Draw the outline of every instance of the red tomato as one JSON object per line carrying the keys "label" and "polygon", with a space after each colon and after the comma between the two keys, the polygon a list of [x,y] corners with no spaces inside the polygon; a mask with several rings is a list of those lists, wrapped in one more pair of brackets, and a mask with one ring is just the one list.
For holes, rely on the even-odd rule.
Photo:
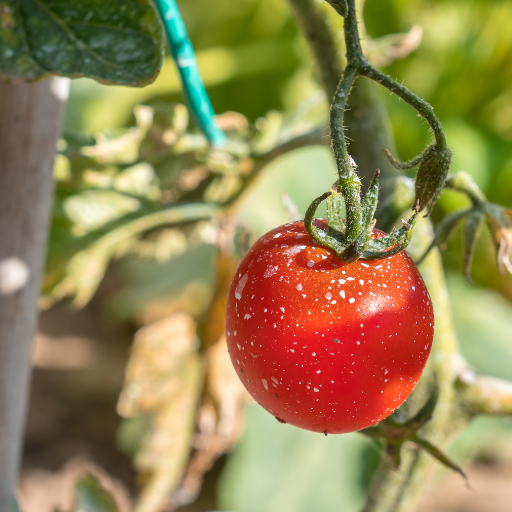
{"label": "red tomato", "polygon": [[[405,251],[383,260],[344,264],[330,250],[317,244],[307,233],[302,222],[293,222],[272,230],[257,241],[243,259],[234,277],[228,297],[226,327],[228,347],[233,365],[246,388],[257,402],[280,421],[311,431],[329,433],[346,433],[371,426],[389,415],[402,404],[415,386],[423,371],[431,348],[434,328],[433,308],[425,285],[414,263]],[[383,232],[374,229],[373,237],[384,236]],[[327,222],[318,219],[317,226],[325,228]]]}

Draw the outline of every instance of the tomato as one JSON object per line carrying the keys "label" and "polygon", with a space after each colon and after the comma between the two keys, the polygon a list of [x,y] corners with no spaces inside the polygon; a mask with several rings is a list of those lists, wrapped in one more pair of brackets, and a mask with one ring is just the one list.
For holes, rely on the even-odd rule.
{"label": "tomato", "polygon": [[[317,244],[307,233],[302,222],[294,222],[279,227],[266,234],[253,245],[240,264],[229,291],[227,307],[226,332],[229,352],[233,365],[245,387],[257,402],[280,421],[308,430],[332,434],[359,430],[377,423],[398,408],[412,391],[423,371],[431,348],[434,328],[433,308],[428,292],[416,266],[405,251],[382,260],[345,264],[330,250]],[[326,221],[315,220],[317,226],[325,229]],[[373,238],[384,236],[383,232],[374,229]]]}

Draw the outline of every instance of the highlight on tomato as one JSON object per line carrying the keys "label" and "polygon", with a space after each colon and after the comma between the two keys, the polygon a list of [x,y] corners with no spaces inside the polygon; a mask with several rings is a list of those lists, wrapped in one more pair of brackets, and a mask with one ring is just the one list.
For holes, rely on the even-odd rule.
{"label": "highlight on tomato", "polygon": [[[292,222],[268,232],[255,243],[240,263],[228,295],[226,326],[228,348],[233,365],[244,386],[256,401],[279,421],[312,431],[330,434],[351,432],[371,426],[388,416],[402,404],[416,385],[426,364],[433,338],[434,318],[431,300],[418,269],[405,251],[381,260],[344,263],[330,250],[316,243],[305,230],[303,222]],[[375,229],[372,237],[382,237],[384,233]],[[327,225],[321,220],[316,222],[319,227]]]}

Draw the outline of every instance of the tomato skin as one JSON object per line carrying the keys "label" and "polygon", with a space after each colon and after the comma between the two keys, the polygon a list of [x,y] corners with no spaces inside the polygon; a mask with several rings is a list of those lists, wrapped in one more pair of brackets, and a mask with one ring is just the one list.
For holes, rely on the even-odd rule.
{"label": "tomato skin", "polygon": [[[417,268],[405,251],[383,260],[344,264],[330,250],[315,243],[306,231],[302,222],[294,222],[279,227],[267,233],[254,244],[241,262],[233,280],[228,296],[226,326],[228,347],[233,365],[244,386],[256,401],[279,420],[307,430],[332,434],[356,431],[372,425],[389,415],[403,403],[420,378],[430,352],[434,329],[434,316],[430,297]],[[315,220],[316,226],[326,228],[325,220]],[[373,238],[385,235],[380,231],[374,230]]]}

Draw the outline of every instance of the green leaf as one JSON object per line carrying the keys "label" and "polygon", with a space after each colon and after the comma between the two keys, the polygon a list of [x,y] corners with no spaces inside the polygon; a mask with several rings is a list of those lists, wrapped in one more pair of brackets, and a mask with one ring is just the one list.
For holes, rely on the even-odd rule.
{"label": "green leaf", "polygon": [[91,475],[87,475],[77,483],[75,490],[75,512],[117,512],[118,509],[111,495],[104,490],[96,478]]}
{"label": "green leaf", "polygon": [[96,239],[88,246],[74,255],[67,265],[65,278],[54,288],[51,294],[53,299],[60,299],[67,296],[74,296],[73,302],[76,307],[83,307],[90,299],[95,292],[105,272],[109,262],[124,244],[128,243],[145,232],[166,225],[170,225],[209,219],[219,212],[219,209],[212,205],[196,203],[197,204],[186,204],[147,214],[134,219],[130,218],[109,231],[104,235]]}
{"label": "green leaf", "polygon": [[162,33],[158,16],[150,0],[124,0],[120,1],[88,0],[77,2],[66,0],[0,0],[0,78],[9,81],[20,80],[33,81],[52,74],[74,77],[87,76],[104,83],[137,86],[147,85],[156,78],[162,64]]}

